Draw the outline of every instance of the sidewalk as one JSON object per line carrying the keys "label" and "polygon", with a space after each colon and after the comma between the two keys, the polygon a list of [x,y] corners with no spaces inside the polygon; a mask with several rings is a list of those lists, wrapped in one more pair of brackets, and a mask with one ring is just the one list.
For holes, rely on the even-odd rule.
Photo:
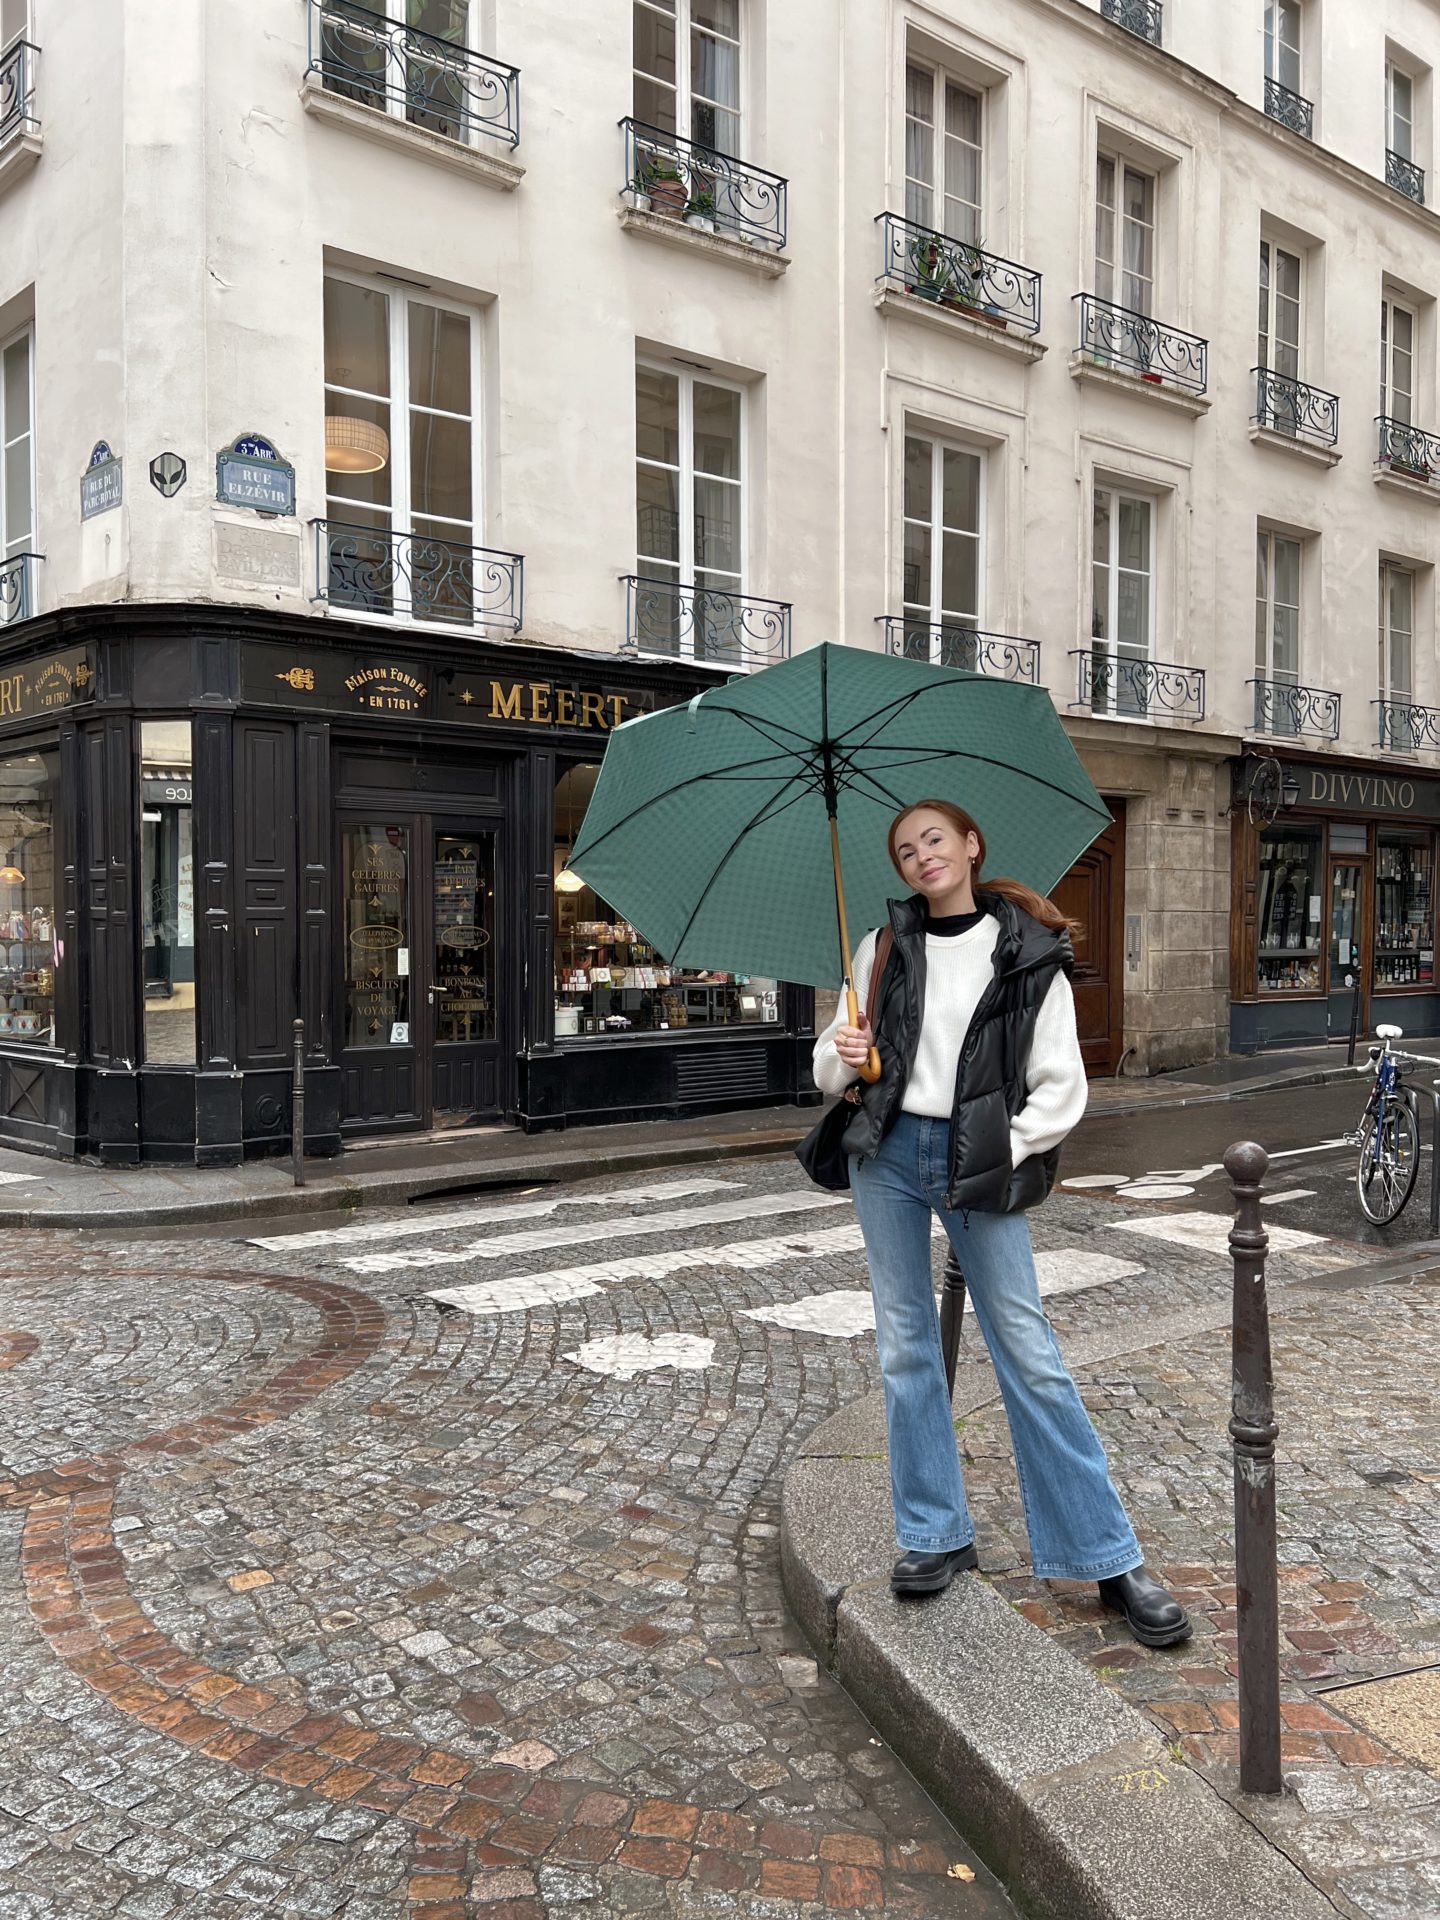
{"label": "sidewalk", "polygon": [[[336,1158],[307,1160],[305,1188],[294,1188],[288,1157],[251,1161],[239,1168],[99,1167],[0,1148],[0,1224],[12,1228],[181,1226],[396,1204],[469,1192],[579,1179],[609,1173],[789,1151],[818,1118],[819,1108],[789,1105],[704,1117],[529,1134],[503,1127],[454,1130],[356,1146]],[[1312,1047],[1228,1060],[1147,1079],[1097,1080],[1090,1087],[1091,1114],[1174,1108],[1286,1086],[1316,1085],[1347,1077],[1343,1049]]]}
{"label": "sidewalk", "polygon": [[[1228,1262],[1191,1253],[1187,1272],[1209,1282],[1169,1316],[1058,1328],[1153,1569],[1180,1593],[1196,1624],[1189,1644],[1159,1653],[1139,1648],[1088,1586],[1043,1583],[1029,1575],[1006,1424],[977,1332],[968,1333],[956,1392],[957,1422],[983,1570],[921,1608],[894,1602],[885,1577],[893,1550],[880,1396],[867,1396],[819,1428],[785,1481],[783,1550],[787,1594],[811,1642],[1016,1897],[1053,1920],[1222,1920],[1244,1911],[1371,1920],[1435,1920],[1440,1914],[1440,1537],[1435,1523],[1440,1427],[1433,1386],[1440,1360],[1440,1273],[1435,1250],[1353,1266],[1333,1247],[1270,1257],[1278,1454],[1284,1796],[1274,1800],[1239,1793],[1236,1599],[1232,1494]],[[1036,1233],[1043,1244],[1107,1243],[1106,1202],[1065,1200],[1066,1221]]]}

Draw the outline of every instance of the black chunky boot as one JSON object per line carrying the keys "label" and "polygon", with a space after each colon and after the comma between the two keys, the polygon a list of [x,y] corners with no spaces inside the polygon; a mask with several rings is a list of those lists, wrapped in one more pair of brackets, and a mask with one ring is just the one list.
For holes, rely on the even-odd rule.
{"label": "black chunky boot", "polygon": [[978,1565],[977,1550],[973,1542],[948,1552],[931,1552],[915,1549],[906,1551],[894,1565],[891,1578],[892,1592],[898,1595],[926,1595],[944,1591],[958,1572],[975,1569]]}
{"label": "black chunky boot", "polygon": [[1098,1583],[1099,1597],[1106,1607],[1123,1613],[1132,1636],[1143,1645],[1158,1648],[1177,1644],[1191,1637],[1192,1624],[1183,1606],[1142,1567]]}

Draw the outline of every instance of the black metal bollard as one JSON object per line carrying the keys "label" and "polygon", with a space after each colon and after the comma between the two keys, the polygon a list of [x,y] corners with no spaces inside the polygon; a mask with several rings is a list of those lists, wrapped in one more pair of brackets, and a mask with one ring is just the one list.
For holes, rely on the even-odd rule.
{"label": "black metal bollard", "polygon": [[948,1251],[943,1275],[941,1305],[941,1338],[948,1389],[953,1397],[958,1355],[958,1347],[966,1295],[966,1282],[958,1259],[953,1248]]}
{"label": "black metal bollard", "polygon": [[297,1017],[293,1025],[292,1143],[292,1164],[293,1184],[298,1187],[305,1185],[304,1159],[304,1020]]}
{"label": "black metal bollard", "polygon": [[1240,1789],[1244,1792],[1276,1794],[1282,1791],[1279,1668],[1275,1444],[1279,1429],[1274,1417],[1272,1366],[1264,1267],[1268,1236],[1261,1223],[1260,1192],[1269,1157],[1257,1143],[1234,1143],[1223,1156],[1238,1211],[1228,1240],[1233,1262],[1232,1411],[1229,1427],[1234,1456],[1239,1658]]}
{"label": "black metal bollard", "polygon": [[1352,994],[1347,1054],[1347,1066],[1354,1066],[1359,1031],[1362,988],[1359,954],[1357,950],[1354,956],[1354,969],[1353,976],[1347,975],[1352,987]]}

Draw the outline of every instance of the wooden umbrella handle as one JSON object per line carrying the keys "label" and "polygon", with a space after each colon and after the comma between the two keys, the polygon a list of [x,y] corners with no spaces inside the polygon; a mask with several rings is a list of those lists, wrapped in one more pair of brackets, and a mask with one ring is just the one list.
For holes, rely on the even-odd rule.
{"label": "wooden umbrella handle", "polygon": [[[882,1066],[878,1050],[872,1045],[866,1061],[859,1070],[860,1079],[868,1084],[875,1084],[880,1080],[882,1073]],[[847,984],[846,991],[848,1019],[848,1025],[858,1028],[860,1024],[858,997],[853,988]]]}

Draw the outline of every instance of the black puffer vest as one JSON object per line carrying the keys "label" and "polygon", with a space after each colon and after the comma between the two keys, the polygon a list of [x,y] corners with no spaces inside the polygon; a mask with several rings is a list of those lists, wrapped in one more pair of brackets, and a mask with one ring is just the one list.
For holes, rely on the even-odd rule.
{"label": "black puffer vest", "polygon": [[[995,1212],[1023,1210],[1042,1202],[1054,1184],[1060,1148],[1024,1160],[1017,1171],[1011,1164],[1010,1123],[1026,1102],[1025,1078],[1037,1014],[1057,971],[1074,972],[1070,935],[1047,928],[1003,897],[980,888],[975,903],[1000,922],[992,980],[980,999],[961,1049],[953,1107],[947,1206]],[[895,941],[875,1014],[876,1043],[882,1060],[881,1080],[864,1090],[864,1100],[843,1138],[846,1152],[871,1158],[899,1116],[923,1021],[926,982],[925,901],[914,896],[888,903]]]}

